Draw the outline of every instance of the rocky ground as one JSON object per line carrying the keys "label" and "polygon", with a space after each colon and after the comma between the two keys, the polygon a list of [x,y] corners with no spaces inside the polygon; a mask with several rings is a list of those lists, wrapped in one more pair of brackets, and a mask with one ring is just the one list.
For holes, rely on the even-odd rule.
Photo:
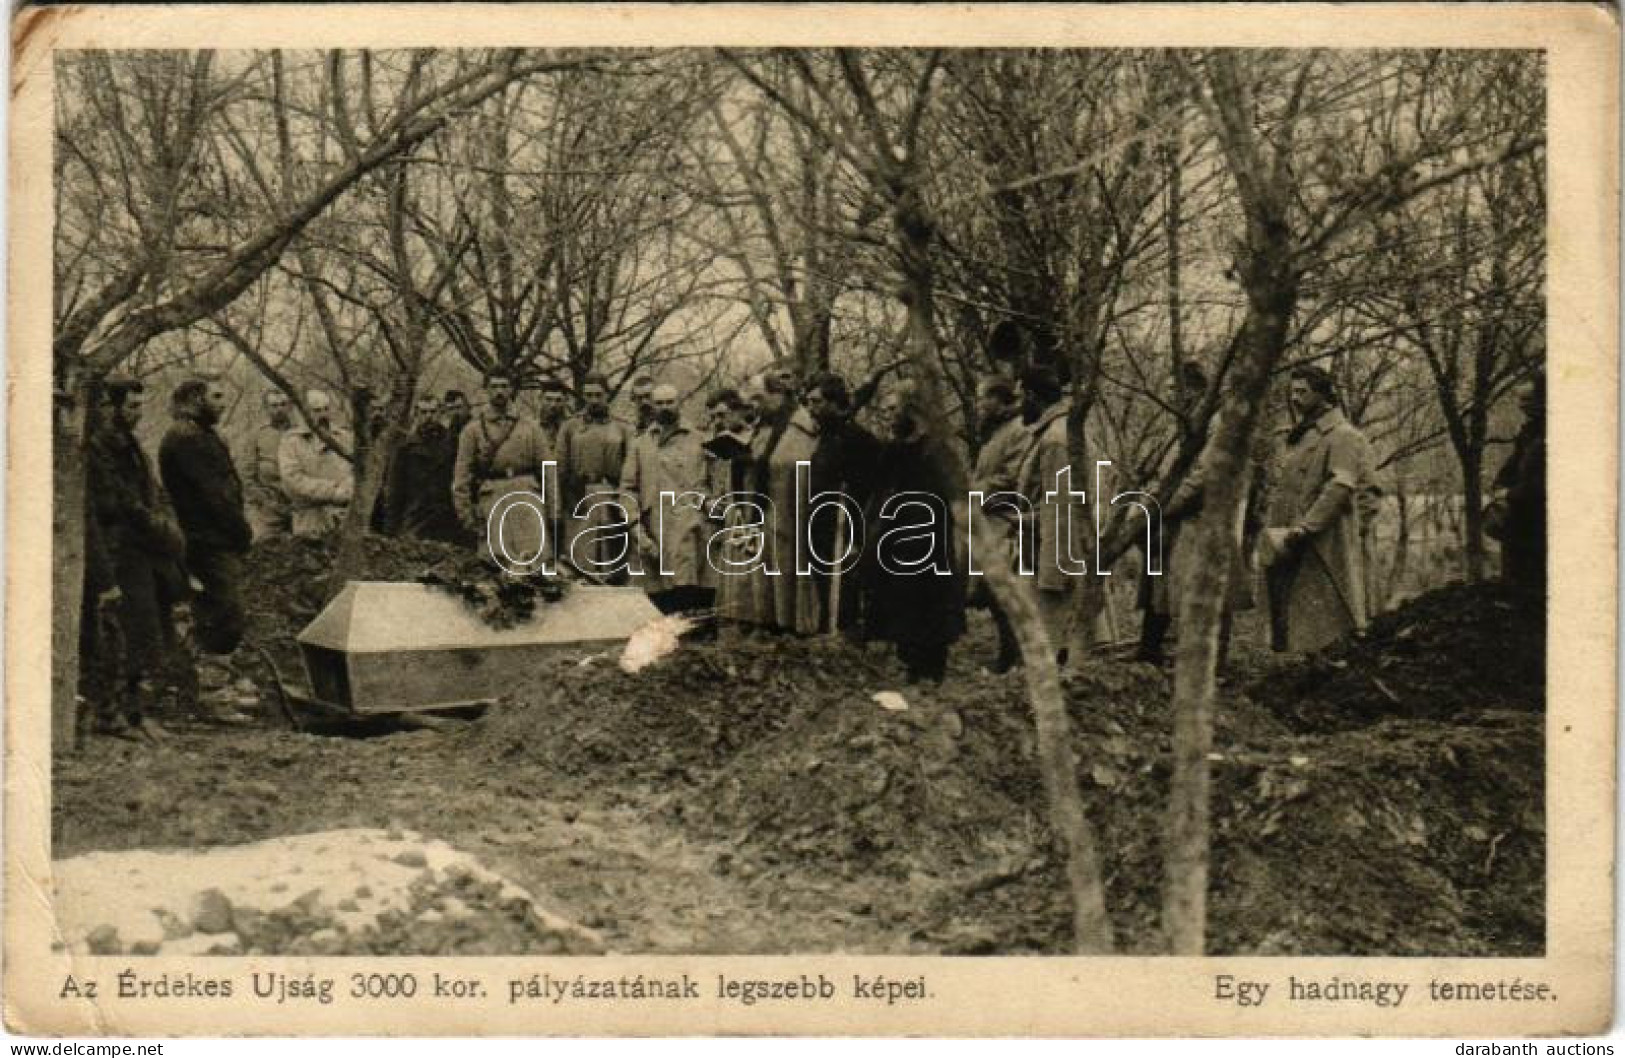
{"label": "rocky ground", "polygon": [[[425,730],[382,724],[300,732],[285,727],[267,700],[252,727],[171,722],[172,739],[158,748],[103,737],[56,763],[55,856],[128,849],[199,849],[346,827],[417,833],[452,844],[617,952],[1059,953],[1069,948],[1068,908],[1047,826],[1020,675],[991,676],[979,669],[993,651],[981,614],[941,689],[908,689],[890,656],[829,639],[693,644],[633,676],[606,659],[558,658],[481,717]],[[1492,586],[1433,592],[1382,618],[1366,637],[1321,657],[1286,666],[1242,642],[1221,697],[1213,766],[1214,860],[1209,947],[1216,954],[1538,955],[1544,944],[1543,688],[1539,624]],[[1155,953],[1168,756],[1168,673],[1104,657],[1067,683],[1086,808],[1101,835],[1113,925],[1123,951]],[[254,631],[296,673],[288,638],[323,602],[302,586],[324,557],[289,543],[255,556]],[[546,935],[499,929],[482,939],[407,926],[384,942],[388,951],[545,950]],[[368,575],[407,580],[447,556],[378,543]],[[881,708],[873,695],[901,690],[907,709]]]}

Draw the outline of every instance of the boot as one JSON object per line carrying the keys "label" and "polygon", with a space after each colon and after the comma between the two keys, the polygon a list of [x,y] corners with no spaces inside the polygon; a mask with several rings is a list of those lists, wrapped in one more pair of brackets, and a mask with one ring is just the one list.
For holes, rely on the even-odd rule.
{"label": "boot", "polygon": [[168,741],[171,736],[157,722],[149,717],[139,717],[129,727],[130,732],[139,739],[153,745],[158,745]]}
{"label": "boot", "polygon": [[205,720],[218,723],[239,724],[251,723],[253,718],[240,711],[238,703],[243,694],[242,685],[246,683],[249,689],[253,689],[252,682],[241,676],[233,666],[230,655],[199,653],[197,668],[197,683],[199,690],[197,698],[197,713]]}

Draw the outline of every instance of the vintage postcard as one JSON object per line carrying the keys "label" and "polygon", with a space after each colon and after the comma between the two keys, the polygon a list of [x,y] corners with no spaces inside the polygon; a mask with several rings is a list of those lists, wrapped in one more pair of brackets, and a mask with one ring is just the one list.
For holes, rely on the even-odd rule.
{"label": "vintage postcard", "polygon": [[1604,6],[1509,3],[1353,5],[85,5],[18,12],[10,93],[4,1023],[22,1035],[1542,1036],[1605,1033],[1614,1016],[1619,23]]}

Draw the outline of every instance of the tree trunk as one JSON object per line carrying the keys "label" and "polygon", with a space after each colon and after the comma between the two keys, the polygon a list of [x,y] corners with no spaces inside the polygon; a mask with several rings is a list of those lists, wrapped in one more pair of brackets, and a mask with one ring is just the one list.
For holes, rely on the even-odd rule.
{"label": "tree trunk", "polygon": [[1463,476],[1463,535],[1465,576],[1470,583],[1477,583],[1483,580],[1485,571],[1485,547],[1483,517],[1482,449],[1469,448],[1461,452],[1460,462]]}
{"label": "tree trunk", "polygon": [[1410,525],[1410,504],[1404,477],[1396,475],[1395,490],[1397,525],[1394,559],[1386,580],[1386,586],[1380,601],[1382,608],[1386,609],[1397,593],[1402,590],[1408,567],[1411,530]]}
{"label": "tree trunk", "polygon": [[1237,357],[1202,457],[1204,473],[1203,509],[1175,559],[1189,575],[1183,578],[1182,597],[1176,601],[1179,638],[1175,664],[1173,706],[1173,756],[1165,865],[1163,925],[1171,953],[1179,955],[1204,954],[1211,840],[1209,771],[1219,627],[1229,596],[1229,581],[1240,540],[1241,522],[1249,484],[1247,461],[1272,369],[1282,356],[1296,299],[1296,276],[1291,270],[1289,233],[1284,223],[1254,222],[1253,247],[1246,282],[1249,304]]}
{"label": "tree trunk", "polygon": [[371,403],[365,390],[357,393],[353,399],[355,447],[352,466],[354,475],[351,501],[341,528],[331,579],[331,589],[337,591],[346,581],[360,578],[364,569],[364,545],[371,528],[373,511],[384,485],[386,474],[403,435],[398,424],[403,414],[401,408],[394,408],[388,424],[378,436],[370,438]]}
{"label": "tree trunk", "polygon": [[[993,553],[978,558],[997,601],[1009,617],[1022,652],[1035,725],[1038,761],[1049,806],[1051,828],[1065,855],[1065,869],[1074,911],[1074,942],[1080,954],[1110,953],[1114,943],[1104,900],[1104,888],[1095,837],[1083,809],[1072,745],[1072,731],[1060,685],[1053,647],[1043,626],[1032,586],[1016,577],[1008,567],[1009,555]],[[948,479],[959,486],[968,480],[967,469],[947,435],[947,420],[941,411],[933,304],[934,280],[929,253],[932,229],[918,198],[914,180],[898,181],[894,204],[907,310],[910,355],[930,420],[927,435],[932,454],[948,471]]]}
{"label": "tree trunk", "polygon": [[1008,618],[1021,651],[1029,701],[1035,723],[1037,760],[1049,808],[1050,827],[1065,857],[1065,871],[1073,907],[1074,946],[1078,954],[1104,954],[1114,951],[1113,930],[1106,910],[1102,868],[1094,831],[1085,813],[1077,781],[1077,761],[1073,751],[1072,727],[1059,681],[1055,652],[1040,614],[1032,583],[1009,570],[1009,556],[992,547],[980,547],[977,561],[999,606]]}
{"label": "tree trunk", "polygon": [[86,395],[81,389],[69,410],[57,413],[53,426],[52,606],[51,705],[53,748],[59,751],[71,750],[76,744],[78,679],[80,664],[79,649],[85,569],[86,463]]}

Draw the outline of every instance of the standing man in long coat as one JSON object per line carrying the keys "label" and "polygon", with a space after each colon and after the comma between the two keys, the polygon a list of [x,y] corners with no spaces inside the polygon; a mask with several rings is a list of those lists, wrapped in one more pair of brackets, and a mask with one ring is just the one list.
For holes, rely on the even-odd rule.
{"label": "standing man in long coat", "polygon": [[[1034,540],[1035,585],[1040,603],[1040,612],[1057,653],[1065,651],[1072,618],[1072,591],[1077,577],[1069,572],[1083,538],[1084,510],[1069,497],[1058,492],[1057,475],[1071,463],[1067,438],[1067,421],[1070,404],[1055,373],[1043,368],[1029,368],[1021,378],[1024,413],[1031,419],[1029,447],[1021,465],[1021,491],[1028,497],[1035,513]],[[1084,490],[1088,481],[1086,469],[1072,468],[1071,489]]]}
{"label": "standing man in long coat", "polygon": [[760,497],[767,514],[762,561],[748,574],[749,602],[740,619],[765,630],[811,634],[818,632],[822,623],[815,577],[796,575],[796,540],[801,528],[796,519],[796,462],[811,462],[817,447],[818,430],[809,413],[797,405],[783,379],[771,371],[752,378],[748,388],[759,416],[747,464],[744,491]]}
{"label": "standing man in long coat", "polygon": [[[707,530],[712,535],[737,527],[741,519],[741,509],[727,506],[724,497],[742,490],[752,433],[745,402],[736,389],[724,386],[707,397],[707,437],[704,446],[709,456]],[[705,572],[716,588],[715,603],[720,626],[731,628],[749,608],[749,577],[729,575],[723,570],[722,557],[738,555],[738,548],[724,535],[719,554],[705,553]]]}
{"label": "standing man in long coat", "polygon": [[416,398],[413,434],[401,445],[390,468],[386,528],[389,533],[456,544],[468,541],[451,500],[457,441],[443,415],[440,401],[431,393],[421,393]]}
{"label": "standing man in long coat", "polygon": [[[995,497],[1019,492],[1021,465],[1031,443],[1031,434],[1019,413],[1020,407],[1015,385],[1007,378],[996,375],[982,381],[977,388],[976,409],[985,438],[977,455],[972,474],[972,488],[983,493],[989,527],[997,533],[1001,542],[1000,551],[1010,550],[1014,561],[1018,535],[1022,530],[1019,518],[1014,517],[1008,504],[1001,504]],[[979,604],[985,604],[994,622],[998,641],[998,652],[990,670],[996,674],[1007,672],[1020,662],[1019,645],[1008,617],[983,581],[978,581],[974,597]]]}
{"label": "standing man in long coat", "polygon": [[176,601],[175,572],[184,554],[184,541],[172,521],[148,460],[133,432],[141,417],[144,399],[142,383],[124,376],[112,376],[102,382],[102,410],[91,438],[87,474],[87,492],[117,592],[116,615],[123,649],[118,670],[122,685],[110,688],[112,701],[104,703],[103,723],[111,731],[129,728],[155,742],[164,734],[152,718],[159,676],[176,652],[177,640],[170,609]]}
{"label": "standing man in long coat", "polygon": [[[1088,566],[1094,557],[1093,514],[1077,494],[1093,494],[1094,465],[1072,466],[1067,423],[1073,405],[1056,373],[1044,366],[1026,368],[1021,378],[1024,417],[1031,419],[1029,448],[1022,462],[1020,481],[1034,511],[1036,538],[1034,545],[1035,577],[1041,613],[1060,661],[1067,654],[1074,619],[1075,590],[1081,590],[1083,576],[1096,577],[1101,572]],[[1105,613],[1102,609],[1084,641],[1097,643],[1109,638]],[[1085,453],[1087,460],[1099,458],[1104,449],[1099,440],[1086,430]]]}
{"label": "standing man in long coat", "polygon": [[[1140,642],[1135,660],[1162,665],[1167,634],[1174,626],[1178,606],[1193,560],[1180,545],[1186,526],[1193,526],[1203,507],[1205,492],[1205,471],[1200,458],[1186,472],[1183,479],[1151,524],[1152,544],[1160,548],[1160,574],[1151,576],[1151,557],[1148,553],[1136,596],[1143,613]],[[1253,607],[1253,573],[1240,546],[1232,557],[1229,586],[1220,626],[1218,655],[1221,668],[1226,664],[1235,611]],[[1202,423],[1186,423],[1196,412],[1209,387],[1207,372],[1193,359],[1180,365],[1174,403],[1180,414],[1182,430],[1201,431]],[[1201,448],[1204,437],[1182,434],[1158,467],[1156,481],[1166,484],[1175,469],[1183,442]],[[1249,500],[1240,514],[1246,524],[1252,504],[1252,488],[1249,482]]]}
{"label": "standing man in long coat", "polygon": [[1546,589],[1546,446],[1545,377],[1543,371],[1521,389],[1518,400],[1525,419],[1514,441],[1513,450],[1494,479],[1491,504],[1486,514],[1486,531],[1501,543],[1502,579],[1522,595],[1532,607],[1544,607]]}
{"label": "standing man in long coat", "polygon": [[1367,524],[1375,491],[1369,442],[1338,408],[1331,375],[1316,366],[1304,365],[1291,372],[1289,401],[1296,420],[1277,459],[1262,548],[1270,608],[1272,647],[1278,651],[1306,652],[1317,650],[1365,626],[1368,617],[1366,570],[1369,562]]}
{"label": "standing man in long coat", "polygon": [[266,539],[292,530],[288,499],[282,490],[279,463],[281,442],[292,423],[289,398],[280,390],[272,388],[265,392],[262,403],[267,421],[254,432],[247,462],[248,478],[245,482],[245,495],[249,517],[256,539]]}
{"label": "standing man in long coat", "polygon": [[709,607],[715,595],[705,575],[708,536],[706,514],[711,467],[701,434],[681,423],[676,388],[662,383],[651,391],[653,418],[651,429],[633,440],[622,471],[621,491],[630,506],[642,575],[640,584],[660,611],[668,613]]}
{"label": "standing man in long coat", "polygon": [[624,505],[618,506],[620,479],[633,435],[632,427],[612,416],[609,406],[609,385],[603,374],[591,373],[583,377],[580,388],[583,404],[581,412],[563,423],[559,430],[558,460],[565,532],[559,553],[589,573],[621,579],[631,558],[627,534],[618,528],[622,524]]}
{"label": "standing man in long coat", "polygon": [[288,430],[283,438],[279,454],[279,468],[283,491],[289,499],[293,534],[302,537],[321,537],[335,530],[342,521],[353,492],[353,472],[349,460],[331,445],[323,434],[342,446],[349,442],[349,433],[332,420],[331,397],[322,390],[311,390],[306,396],[306,407],[313,421]]}
{"label": "standing man in long coat", "polygon": [[[492,370],[485,379],[486,407],[465,426],[459,439],[453,479],[452,502],[464,527],[479,536],[482,554],[503,558],[511,566],[528,568],[548,555],[554,542],[544,539],[558,508],[556,474],[547,473],[543,465],[555,457],[536,423],[521,418],[513,408],[514,380],[505,370]],[[514,508],[499,514],[501,541],[490,539],[497,526],[488,526],[491,512],[499,504]],[[527,492],[538,499],[525,500],[521,495]],[[533,509],[526,511],[516,509],[523,504]]]}
{"label": "standing man in long coat", "polygon": [[[883,457],[883,443],[855,420],[851,394],[843,377],[828,371],[811,379],[806,388],[805,407],[817,425],[818,434],[810,472],[809,495],[816,497],[832,491],[850,498],[859,512],[864,511]],[[860,570],[855,566],[849,573],[815,572],[819,590],[819,602],[828,631],[857,632],[861,626],[862,595]],[[829,513],[802,529],[818,555],[833,559],[850,547],[859,555],[863,541],[852,539],[860,527],[851,525]],[[831,614],[833,604],[840,612]]]}
{"label": "standing man in long coat", "polygon": [[[228,660],[241,641],[247,621],[241,592],[242,558],[254,540],[244,512],[242,484],[228,448],[214,428],[223,414],[227,394],[220,382],[193,376],[176,387],[171,398],[174,422],[161,443],[159,460],[161,476],[184,535],[187,570],[200,586],[191,603],[195,639],[201,651],[199,680],[211,686],[229,682],[235,675]],[[231,710],[223,710],[216,718],[226,720],[245,719]]]}
{"label": "standing man in long coat", "polygon": [[[965,569],[954,533],[951,482],[928,452],[917,388],[906,381],[881,400],[881,416],[887,431],[876,472],[868,512],[868,551],[860,571],[865,584],[864,624],[867,638],[894,643],[910,683],[940,683],[946,672],[949,649],[965,629]],[[929,507],[931,528],[901,537],[887,529],[924,524],[924,507]]]}

